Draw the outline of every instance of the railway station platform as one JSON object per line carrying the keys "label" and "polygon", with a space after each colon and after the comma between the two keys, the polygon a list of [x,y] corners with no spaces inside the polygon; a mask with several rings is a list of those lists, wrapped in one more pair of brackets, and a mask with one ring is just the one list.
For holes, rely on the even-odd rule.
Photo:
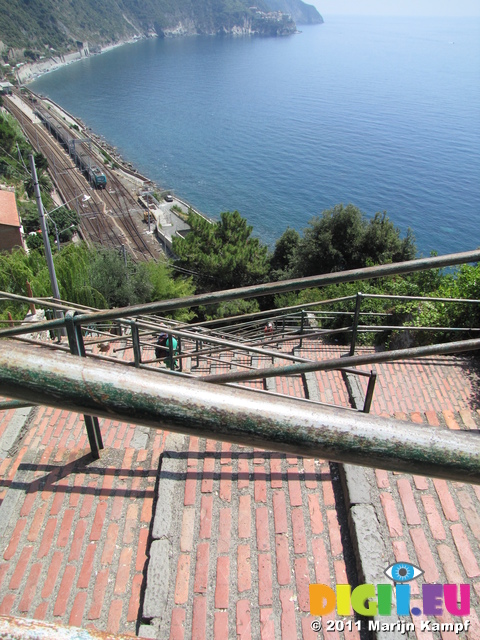
{"label": "railway station platform", "polygon": [[[98,461],[90,456],[82,415],[39,406],[0,413],[0,615],[17,616],[125,635],[176,640],[212,638],[252,640],[349,639],[369,637],[364,626],[360,632],[353,616],[338,616],[345,626],[328,623],[335,613],[322,620],[322,631],[311,627],[318,620],[309,614],[309,583],[363,583],[395,562],[411,562],[425,573],[412,583],[412,606],[419,606],[422,582],[471,585],[470,628],[459,633],[422,628],[422,616],[405,619],[414,622],[414,631],[377,632],[375,637],[429,640],[480,639],[480,490],[478,486],[380,470],[363,470],[357,487],[346,488],[343,465],[254,449],[102,419],[100,423],[105,447]],[[480,421],[479,377],[473,357],[439,356],[407,362],[377,365],[378,379],[371,413],[426,424],[435,428],[479,430]],[[316,385],[319,400],[349,406],[348,392],[337,372],[316,373],[309,384]],[[305,398],[306,382],[301,376],[276,379],[276,392]],[[363,530],[354,516],[358,507],[370,516]],[[301,353],[310,354],[320,346],[305,339]],[[328,358],[346,351],[330,345]],[[451,619],[447,613],[430,621],[448,623]],[[367,530],[370,540],[361,540]]]}

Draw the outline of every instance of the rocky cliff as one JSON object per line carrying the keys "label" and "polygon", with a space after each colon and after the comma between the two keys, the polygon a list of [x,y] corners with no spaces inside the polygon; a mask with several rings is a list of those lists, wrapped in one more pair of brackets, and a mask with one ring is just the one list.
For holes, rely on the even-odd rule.
{"label": "rocky cliff", "polygon": [[324,22],[322,17],[314,6],[303,2],[300,0],[267,0],[268,4],[272,10],[279,11],[290,15],[293,20],[298,24],[321,24]]}
{"label": "rocky cliff", "polygon": [[[255,7],[252,0],[155,0],[44,0],[0,0],[0,53],[11,58],[14,50],[25,55],[26,59],[35,60],[42,56],[48,56],[77,50],[85,42],[89,42],[90,50],[137,36],[154,35],[161,36],[195,34],[226,34],[247,33],[276,36],[296,32],[295,15],[302,21],[318,21],[319,14],[313,7],[306,5],[300,0],[255,0]],[[314,15],[312,10],[317,13],[317,19],[309,19]]]}

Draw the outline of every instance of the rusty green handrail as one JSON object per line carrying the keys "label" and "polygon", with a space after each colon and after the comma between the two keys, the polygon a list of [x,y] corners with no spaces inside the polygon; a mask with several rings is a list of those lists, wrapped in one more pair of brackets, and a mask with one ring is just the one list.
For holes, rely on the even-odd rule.
{"label": "rusty green handrail", "polygon": [[308,457],[315,457],[366,466],[480,484],[480,441],[476,433],[452,431],[363,414],[354,414],[330,407],[313,406],[288,398],[269,399],[252,391],[236,388],[214,386],[195,380],[135,369],[119,364],[109,364],[42,349],[34,350],[16,341],[4,340],[0,342],[0,386],[7,395],[18,399],[127,422]]}
{"label": "rusty green handrail", "polygon": [[265,378],[292,375],[315,371],[324,371],[346,367],[354,367],[364,365],[429,356],[451,354],[480,350],[480,339],[467,340],[398,350],[386,351],[378,353],[368,353],[361,355],[337,358],[333,358],[328,360],[257,369],[254,374],[250,372],[236,372],[204,376],[199,379],[218,383],[239,382],[259,378]]}
{"label": "rusty green handrail", "polygon": [[107,632],[102,632],[92,628],[86,629],[38,620],[0,615],[0,638],[11,640],[131,640],[131,636],[119,635]]}
{"label": "rusty green handrail", "polygon": [[[269,295],[345,282],[351,282],[373,278],[386,277],[431,269],[435,269],[473,262],[480,260],[480,250],[472,251],[418,259],[399,263],[394,263],[319,275],[303,278],[274,282],[235,289],[226,290],[151,303],[89,313],[79,313],[74,322],[80,324],[113,320],[134,316],[161,312],[166,313],[182,308],[196,307],[228,301]],[[28,328],[21,328],[0,330],[0,337],[8,337],[30,332]],[[36,330],[51,329],[62,326],[63,320],[55,320],[36,325]]]}

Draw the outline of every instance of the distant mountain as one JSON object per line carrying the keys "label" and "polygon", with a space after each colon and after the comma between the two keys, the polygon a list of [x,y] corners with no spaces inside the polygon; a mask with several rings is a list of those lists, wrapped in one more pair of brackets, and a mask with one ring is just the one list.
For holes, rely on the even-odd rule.
{"label": "distant mountain", "polygon": [[302,0],[266,0],[270,8],[274,11],[280,11],[290,15],[297,24],[322,24],[324,21],[317,9],[312,5],[302,2]]}
{"label": "distant mountain", "polygon": [[83,42],[88,42],[91,49],[98,45],[107,45],[137,36],[152,35],[163,35],[253,33],[265,35],[283,35],[295,32],[296,28],[293,16],[297,14],[302,22],[305,15],[312,15],[317,10],[297,0],[101,0],[0,0],[0,53],[5,57],[7,52],[27,50],[27,59],[75,49]]}

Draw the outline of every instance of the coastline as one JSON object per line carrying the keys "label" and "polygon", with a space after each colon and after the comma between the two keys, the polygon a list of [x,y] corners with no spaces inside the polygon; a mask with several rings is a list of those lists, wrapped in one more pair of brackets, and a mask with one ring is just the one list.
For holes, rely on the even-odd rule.
{"label": "coastline", "polygon": [[42,76],[53,71],[88,58],[94,56],[100,55],[121,46],[134,43],[144,39],[157,36],[153,34],[145,35],[146,34],[138,35],[126,40],[122,40],[115,43],[100,47],[100,50],[90,51],[87,47],[70,54],[61,54],[57,56],[53,56],[39,61],[25,64],[15,70],[16,79],[19,85],[25,85],[30,83]]}

